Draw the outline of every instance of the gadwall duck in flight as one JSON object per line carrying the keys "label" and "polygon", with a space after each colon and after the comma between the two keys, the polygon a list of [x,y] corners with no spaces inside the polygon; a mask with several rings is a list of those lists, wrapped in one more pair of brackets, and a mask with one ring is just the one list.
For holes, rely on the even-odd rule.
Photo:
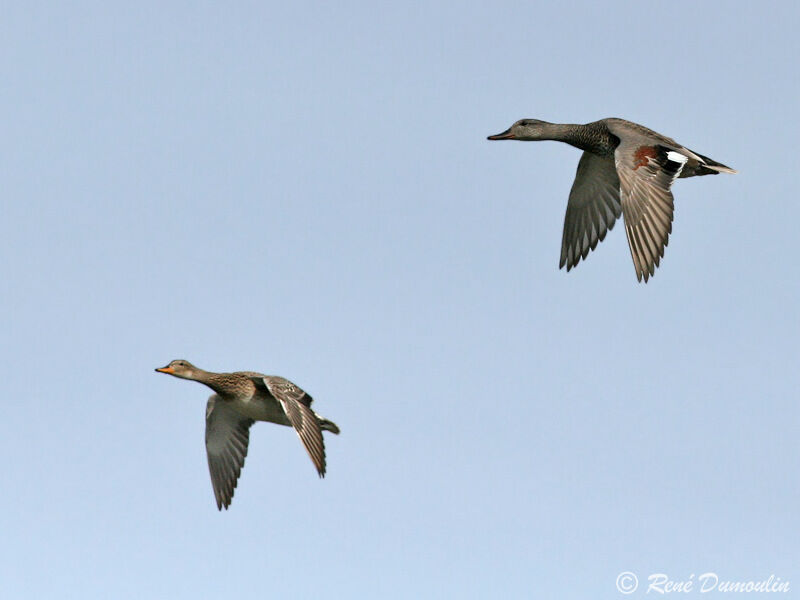
{"label": "gadwall duck in flight", "polygon": [[583,150],[568,201],[563,233],[560,267],[572,268],[602,241],[619,216],[623,214],[628,241],[638,280],[647,282],[662,258],[672,226],[673,214],[673,197],[670,188],[676,178],[737,172],[731,168],[690,150],[671,139],[641,125],[618,118],[609,118],[586,124],[556,124],[534,119],[520,119],[504,132],[489,136],[488,140],[520,140],[525,141],[554,140],[564,142]]}
{"label": "gadwall duck in flight", "polygon": [[215,392],[207,401],[205,441],[210,474],[218,509],[229,508],[248,449],[250,427],[256,421],[264,421],[294,427],[309,454],[320,477],[324,477],[326,470],[326,459],[322,430],[338,434],[340,430],[336,424],[320,416],[311,409],[312,397],[285,378],[253,372],[213,373],[200,369],[185,360],[174,360],[165,367],[154,369],[159,372],[203,383]]}

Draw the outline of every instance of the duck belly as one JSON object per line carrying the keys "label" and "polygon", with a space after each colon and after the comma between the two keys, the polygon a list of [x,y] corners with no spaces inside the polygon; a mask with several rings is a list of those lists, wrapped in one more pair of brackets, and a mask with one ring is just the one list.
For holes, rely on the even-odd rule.
{"label": "duck belly", "polygon": [[259,421],[265,421],[288,426],[290,423],[279,403],[274,400],[267,400],[261,397],[257,397],[244,400],[235,400],[231,402],[231,406],[239,413],[252,419]]}

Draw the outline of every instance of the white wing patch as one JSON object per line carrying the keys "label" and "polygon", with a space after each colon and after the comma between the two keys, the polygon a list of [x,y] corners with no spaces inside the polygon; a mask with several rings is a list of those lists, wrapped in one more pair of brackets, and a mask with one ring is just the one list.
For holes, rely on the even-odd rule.
{"label": "white wing patch", "polygon": [[680,153],[673,151],[667,151],[667,158],[669,161],[678,163],[684,165],[688,161],[688,157]]}

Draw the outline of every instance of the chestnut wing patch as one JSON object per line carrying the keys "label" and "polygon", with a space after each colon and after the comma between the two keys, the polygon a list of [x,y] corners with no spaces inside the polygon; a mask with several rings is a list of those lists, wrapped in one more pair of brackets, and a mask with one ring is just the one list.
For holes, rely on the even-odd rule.
{"label": "chestnut wing patch", "polygon": [[623,141],[615,152],[615,160],[620,182],[620,197],[629,245],[638,280],[644,278],[645,282],[653,275],[663,256],[671,230],[674,211],[673,198],[670,188],[688,160],[686,156],[670,148],[660,145],[637,145]]}

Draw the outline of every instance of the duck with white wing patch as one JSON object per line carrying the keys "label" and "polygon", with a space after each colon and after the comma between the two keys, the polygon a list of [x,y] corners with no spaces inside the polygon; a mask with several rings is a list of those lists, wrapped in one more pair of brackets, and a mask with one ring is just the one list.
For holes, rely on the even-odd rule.
{"label": "duck with white wing patch", "polygon": [[721,173],[737,173],[734,169],[692,151],[671,139],[641,125],[618,118],[608,118],[586,124],[556,124],[534,119],[522,119],[500,134],[489,136],[488,140],[514,140],[529,141],[552,140],[564,142],[583,150],[569,198],[564,225],[560,266],[571,269],[603,240],[621,214],[624,218],[626,231],[638,280],[647,282],[658,267],[671,233],[674,209],[673,196],[670,189],[675,179]]}

